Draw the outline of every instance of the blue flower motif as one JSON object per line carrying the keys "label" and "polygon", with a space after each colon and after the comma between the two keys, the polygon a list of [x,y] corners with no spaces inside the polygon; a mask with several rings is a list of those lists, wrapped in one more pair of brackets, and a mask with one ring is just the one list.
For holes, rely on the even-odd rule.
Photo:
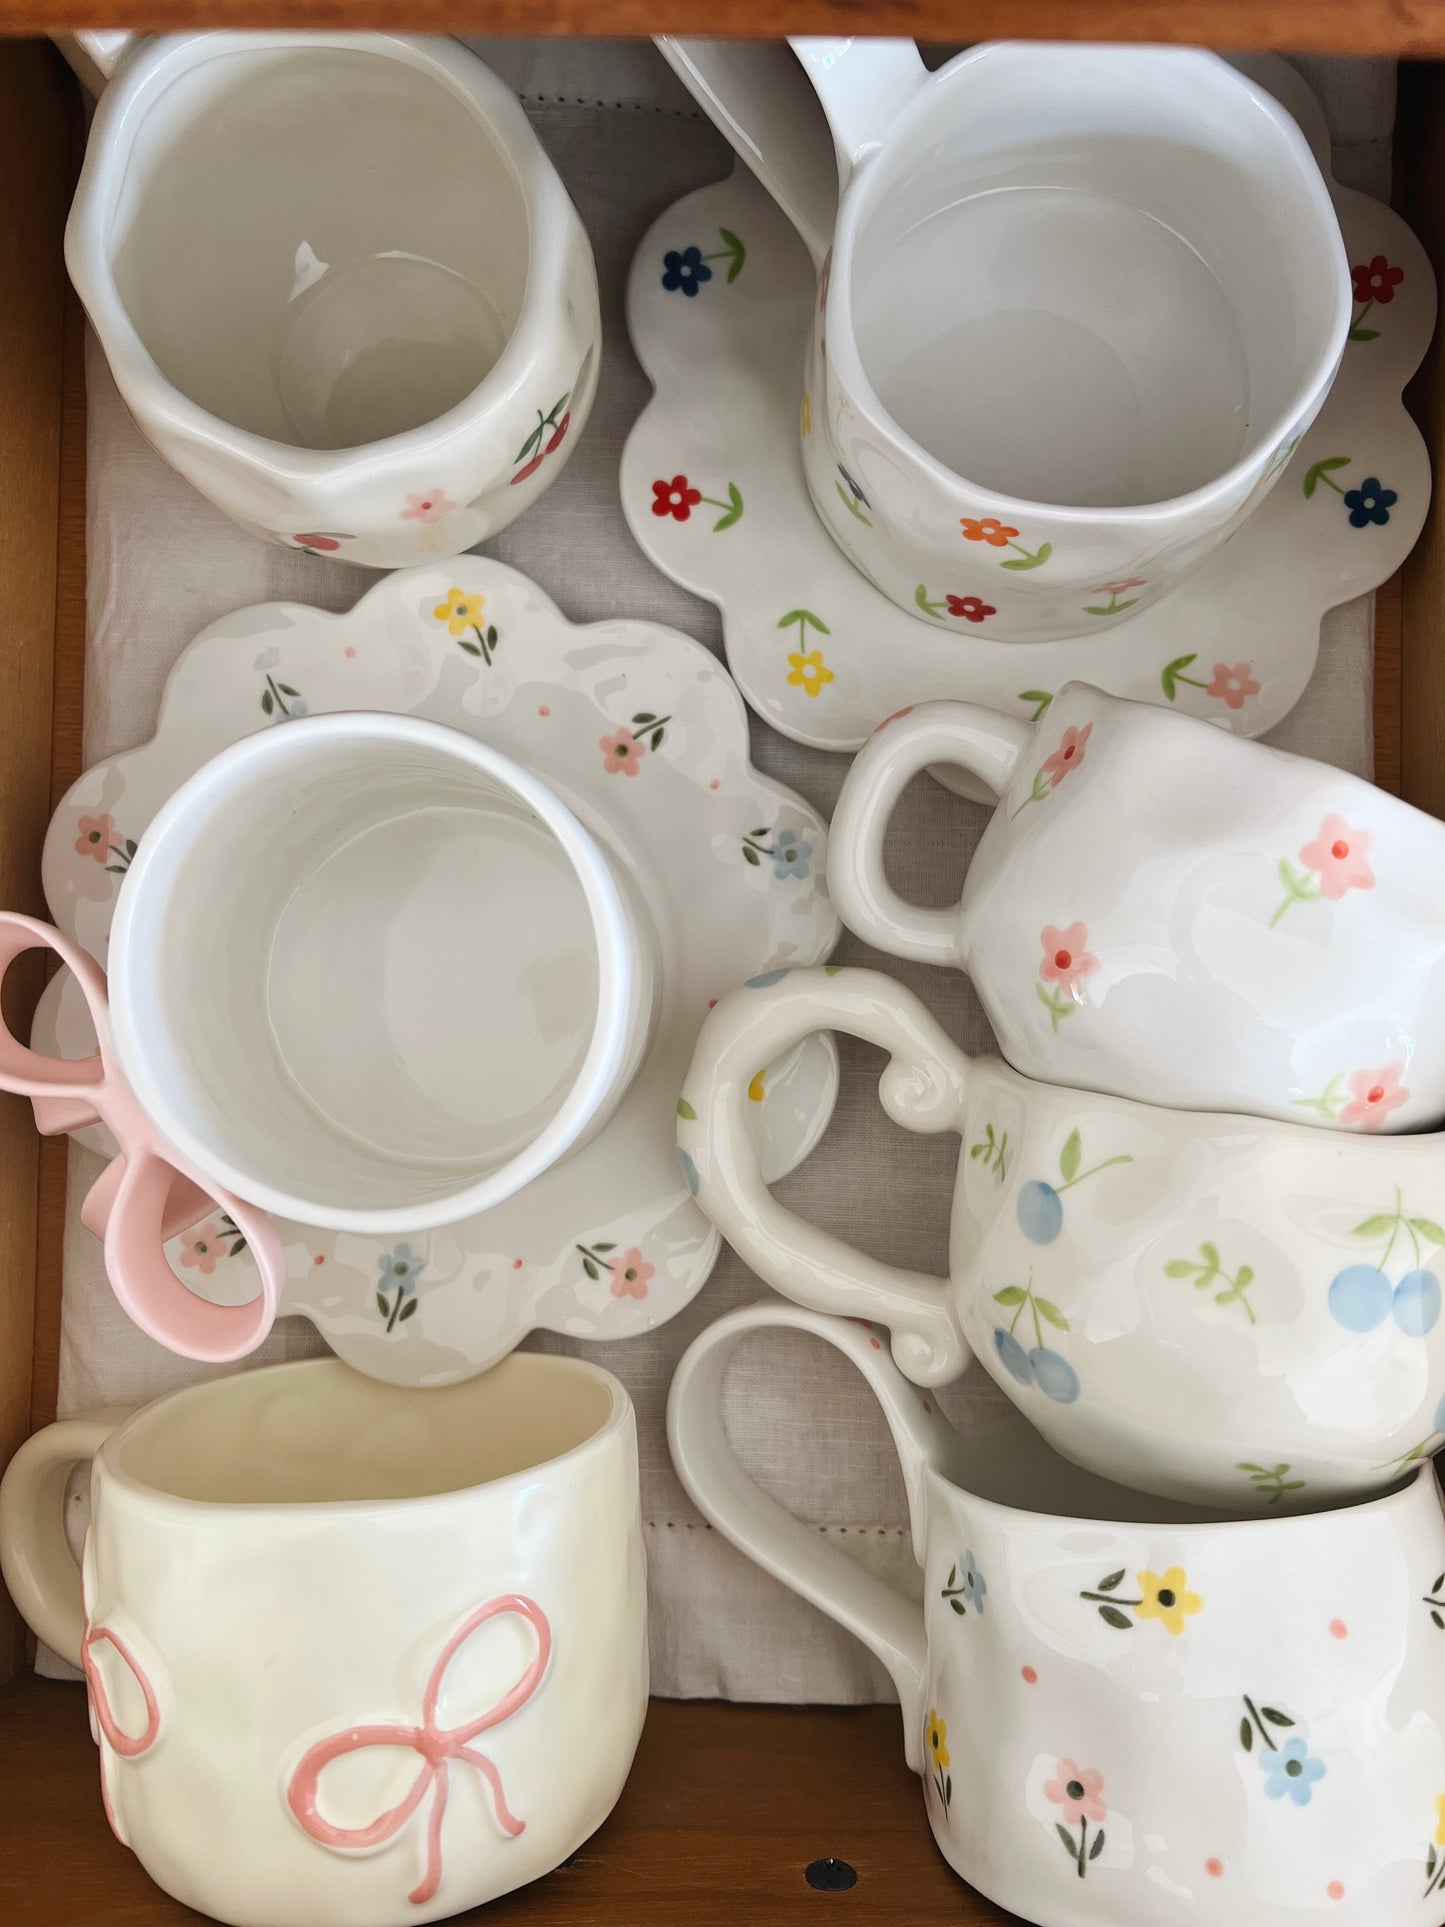
{"label": "blue flower motif", "polygon": [[283,712],[277,714],[274,719],[277,724],[306,717],[310,714],[309,707],[303,699],[292,698],[289,702],[288,708]]}
{"label": "blue flower motif", "polygon": [[805,879],[809,876],[809,859],[812,853],[811,843],[802,839],[795,830],[780,829],[775,832],[771,857],[775,878],[782,879],[790,877]]}
{"label": "blue flower motif", "polygon": [[1349,514],[1350,526],[1362,529],[1370,524],[1384,525],[1388,523],[1390,510],[1398,500],[1397,492],[1384,488],[1377,477],[1372,476],[1364,479],[1358,488],[1344,492],[1343,499]]}
{"label": "blue flower motif", "polygon": [[861,487],[842,464],[838,464],[838,473],[847,488],[857,502],[866,508],[872,506]]}
{"label": "blue flower motif", "polygon": [[762,988],[769,987],[779,982],[789,974],[788,966],[763,972],[755,975],[745,980],[744,987],[753,988]]}
{"label": "blue flower motif", "polygon": [[988,1589],[986,1581],[977,1565],[974,1555],[969,1550],[965,1557],[961,1578],[961,1584],[968,1601],[979,1613],[983,1613]]}
{"label": "blue flower motif", "polygon": [[411,1294],[426,1262],[424,1255],[416,1253],[409,1242],[404,1242],[378,1256],[379,1289],[386,1291],[396,1288],[404,1295]]}
{"label": "blue flower motif", "polygon": [[687,298],[695,297],[701,283],[711,280],[713,272],[704,260],[699,246],[689,246],[681,251],[669,250],[664,255],[663,289],[670,292],[680,290]]}
{"label": "blue flower motif", "polygon": [[1305,1742],[1297,1738],[1288,1741],[1277,1751],[1264,1753],[1261,1757],[1261,1767],[1266,1777],[1265,1792],[1268,1798],[1278,1800],[1287,1797],[1298,1807],[1310,1804],[1314,1784],[1325,1776],[1327,1770],[1324,1762],[1310,1755]]}
{"label": "blue flower motif", "polygon": [[700,1187],[700,1175],[694,1159],[686,1150],[679,1147],[677,1151],[678,1164],[691,1195],[696,1197]]}

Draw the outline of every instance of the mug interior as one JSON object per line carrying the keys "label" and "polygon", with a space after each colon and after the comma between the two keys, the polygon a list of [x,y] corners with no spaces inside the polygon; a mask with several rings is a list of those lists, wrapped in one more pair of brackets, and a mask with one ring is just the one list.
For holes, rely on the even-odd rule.
{"label": "mug interior", "polygon": [[458,732],[402,719],[351,714],[290,723],[246,740],[203,769],[159,815],[122,889],[112,947],[112,1020],[120,1063],[154,1122],[195,1161],[250,1201],[316,1223],[352,1211],[410,1229],[408,1214],[503,1173],[572,1110],[595,1111],[598,1056],[617,1027],[627,939],[604,860],[579,823],[526,772]]}
{"label": "mug interior", "polygon": [[536,1468],[584,1445],[626,1411],[625,1394],[607,1374],[574,1360],[516,1353],[477,1378],[455,1385],[421,1390],[390,1385],[364,1376],[333,1360],[306,1361],[196,1386],[158,1402],[131,1420],[104,1450],[116,1472],[150,1491],[214,1505],[294,1505],[415,1499],[461,1491]]}
{"label": "mug interior", "polygon": [[354,447],[421,426],[456,406],[487,377],[513,333],[525,293],[529,252],[527,196],[501,141],[472,98],[395,45],[386,53],[311,43],[293,48],[275,44],[178,61],[132,111],[141,114],[115,202],[109,244],[116,287],[139,336],[164,377],[187,398],[227,423],[292,447],[324,450]]}
{"label": "mug interior", "polygon": [[958,476],[1023,502],[1102,509],[1162,503],[1198,490],[1271,445],[1339,355],[1348,308],[1344,253],[1326,189],[1303,139],[1272,104],[1218,60],[1156,49],[994,48],[947,71],[926,88],[912,117],[862,179],[845,297],[862,369],[882,407],[917,445]]}

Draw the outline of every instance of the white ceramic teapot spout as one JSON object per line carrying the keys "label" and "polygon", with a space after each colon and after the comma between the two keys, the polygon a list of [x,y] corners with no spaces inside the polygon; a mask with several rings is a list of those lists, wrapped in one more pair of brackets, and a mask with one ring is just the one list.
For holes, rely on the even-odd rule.
{"label": "white ceramic teapot spout", "polygon": [[914,41],[845,37],[799,37],[789,42],[743,42],[658,36],[656,44],[671,66],[796,227],[819,268],[831,245],[840,194],[859,162],[881,145],[885,131],[902,107],[928,78]]}

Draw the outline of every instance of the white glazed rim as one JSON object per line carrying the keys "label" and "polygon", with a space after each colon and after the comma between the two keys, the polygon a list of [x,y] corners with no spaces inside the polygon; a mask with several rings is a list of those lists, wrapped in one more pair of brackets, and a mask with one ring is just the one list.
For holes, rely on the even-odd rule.
{"label": "white glazed rim", "polygon": [[[1109,50],[1125,54],[1142,52],[1213,67],[1229,77],[1295,152],[1305,196],[1312,202],[1336,255],[1336,305],[1327,339],[1311,370],[1260,436],[1254,451],[1194,490],[1155,502],[1100,508],[1036,501],[1010,495],[958,474],[923,447],[884,408],[861,362],[851,321],[851,261],[858,228],[876,201],[887,160],[865,165],[842,194],[831,256],[829,294],[824,322],[827,352],[853,405],[876,431],[894,443],[939,487],[1013,514],[1043,516],[1070,527],[1099,527],[1145,524],[1209,508],[1220,498],[1239,491],[1256,469],[1263,469],[1288,425],[1312,417],[1333,383],[1345,347],[1353,311],[1349,265],[1330,188],[1299,124],[1273,97],[1217,55],[1202,49],[1151,46]],[[963,66],[1025,51],[1032,60],[1050,54],[1077,57],[1079,49],[1064,44],[997,41],[974,46],[923,82],[890,131],[890,136],[920,115],[929,96]]]}
{"label": "white glazed rim", "polygon": [[[391,713],[356,711],[303,718],[256,732],[218,753],[173,793],[148,827],[119,892],[108,952],[110,1042],[134,1096],[162,1136],[206,1179],[271,1214],[319,1228],[369,1235],[428,1231],[495,1207],[555,1164],[577,1144],[614,1093],[629,1050],[632,998],[638,970],[635,941],[618,883],[594,837],[539,777],[486,744],[446,725]],[[396,742],[433,749],[483,772],[526,804],[560,844],[585,894],[597,955],[597,1010],[586,1054],[565,1100],[528,1145],[485,1177],[407,1208],[346,1209],[260,1181],[199,1136],[179,1117],[148,1058],[147,1037],[167,1023],[142,962],[145,931],[166,914],[179,854],[187,853],[204,818],[195,806],[220,785],[263,776],[271,766],[304,752],[307,743],[339,738],[344,742]]]}
{"label": "white glazed rim", "polygon": [[[373,1510],[391,1515],[404,1509],[437,1507],[509,1490],[556,1473],[564,1477],[584,1459],[604,1451],[633,1418],[634,1406],[623,1383],[599,1364],[562,1354],[517,1352],[496,1363],[507,1364],[513,1359],[559,1378],[589,1378],[609,1396],[609,1410],[590,1434],[562,1452],[491,1479],[441,1491],[398,1498],[233,1501],[195,1498],[169,1492],[138,1477],[123,1463],[127,1438],[143,1430],[157,1410],[182,1401],[202,1403],[218,1382],[209,1380],[182,1387],[153,1400],[129,1415],[103,1442],[95,1457],[104,1463],[105,1477],[152,1507],[189,1513],[220,1513],[287,1518],[347,1517]],[[356,1376],[352,1368],[335,1356],[285,1361],[230,1376],[219,1382],[229,1387],[258,1385],[288,1375]],[[487,1372],[442,1388],[453,1394],[483,1384]],[[401,1395],[430,1396],[422,1386],[389,1386],[386,1381],[372,1381]]]}
{"label": "white glazed rim", "polygon": [[[436,455],[437,442],[462,443],[499,400],[521,391],[539,361],[553,318],[574,216],[571,202],[514,94],[479,58],[450,38],[423,39],[399,35],[277,31],[170,34],[145,43],[108,85],[97,108],[65,234],[66,265],[124,396],[144,394],[146,408],[199,442],[232,451],[297,487],[413,474],[419,457]],[[519,315],[500,357],[482,381],[452,408],[411,429],[345,449],[315,451],[228,424],[190,398],[164,375],[142,340],[115,283],[110,232],[138,128],[157,96],[198,59],[222,59],[270,46],[296,51],[309,47],[364,52],[408,64],[451,90],[487,127],[516,182],[529,228],[526,280]]]}

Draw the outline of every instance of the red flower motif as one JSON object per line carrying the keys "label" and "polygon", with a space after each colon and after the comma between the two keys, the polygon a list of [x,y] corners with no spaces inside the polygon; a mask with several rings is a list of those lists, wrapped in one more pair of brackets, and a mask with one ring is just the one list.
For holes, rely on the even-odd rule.
{"label": "red flower motif", "polygon": [[1065,729],[1059,748],[1043,761],[1040,772],[1049,774],[1051,788],[1057,788],[1069,771],[1083,762],[1088,739],[1092,732],[1092,722],[1079,729],[1071,725]]}
{"label": "red flower motif", "polygon": [[981,598],[972,595],[961,597],[951,594],[946,594],[946,602],[949,615],[974,623],[980,623],[987,617],[997,613],[996,608],[983,602]]}
{"label": "red flower motif", "polygon": [[1205,693],[1210,697],[1221,700],[1232,710],[1240,710],[1248,697],[1259,694],[1261,685],[1251,677],[1251,665],[1242,662],[1232,666],[1221,663],[1214,664],[1213,680],[1207,685]]}
{"label": "red flower motif", "polygon": [[651,511],[660,518],[670,515],[680,523],[689,519],[692,508],[702,500],[700,491],[690,486],[685,476],[680,474],[670,481],[656,480],[653,484],[654,498]]}
{"label": "red flower motif", "polygon": [[1355,266],[1351,269],[1354,300],[1359,303],[1376,302],[1386,306],[1392,302],[1395,288],[1404,280],[1404,270],[1390,264],[1384,255],[1377,255],[1366,265]]}

